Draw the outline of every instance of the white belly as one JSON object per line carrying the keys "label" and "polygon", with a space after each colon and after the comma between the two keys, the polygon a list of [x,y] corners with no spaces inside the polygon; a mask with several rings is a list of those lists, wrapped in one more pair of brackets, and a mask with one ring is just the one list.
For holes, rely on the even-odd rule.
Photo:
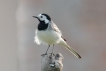
{"label": "white belly", "polygon": [[46,44],[51,45],[59,43],[60,39],[59,41],[60,36],[54,31],[50,30],[51,31],[37,31],[36,35],[40,43],[42,43]]}

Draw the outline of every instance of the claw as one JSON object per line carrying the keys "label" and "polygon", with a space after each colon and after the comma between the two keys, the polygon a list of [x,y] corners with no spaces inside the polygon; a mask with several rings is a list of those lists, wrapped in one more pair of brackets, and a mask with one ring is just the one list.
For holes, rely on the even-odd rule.
{"label": "claw", "polygon": [[52,52],[51,54],[50,52],[51,56],[53,55],[54,56],[56,55]]}
{"label": "claw", "polygon": [[40,55],[43,56],[47,55],[47,53],[46,53],[44,54]]}

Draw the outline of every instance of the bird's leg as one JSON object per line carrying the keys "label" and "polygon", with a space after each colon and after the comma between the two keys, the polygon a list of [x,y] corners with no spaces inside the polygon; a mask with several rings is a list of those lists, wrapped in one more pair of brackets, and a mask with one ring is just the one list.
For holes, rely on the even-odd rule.
{"label": "bird's leg", "polygon": [[45,55],[47,55],[48,50],[50,46],[51,45],[49,45],[46,51]]}
{"label": "bird's leg", "polygon": [[42,56],[48,55],[47,54],[47,53],[49,49],[50,45],[49,45],[46,51],[46,53],[41,55]]}
{"label": "bird's leg", "polygon": [[54,55],[54,45],[53,43],[53,47],[51,55]]}

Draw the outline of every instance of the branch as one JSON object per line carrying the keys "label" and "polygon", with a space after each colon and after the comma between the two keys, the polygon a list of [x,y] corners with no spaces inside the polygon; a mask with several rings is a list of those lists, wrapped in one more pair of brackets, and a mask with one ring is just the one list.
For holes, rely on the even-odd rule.
{"label": "branch", "polygon": [[59,54],[55,54],[51,55],[53,54],[42,55],[42,59],[41,63],[42,63],[41,67],[41,71],[62,71],[63,65],[62,63],[63,57],[61,53],[57,53]]}

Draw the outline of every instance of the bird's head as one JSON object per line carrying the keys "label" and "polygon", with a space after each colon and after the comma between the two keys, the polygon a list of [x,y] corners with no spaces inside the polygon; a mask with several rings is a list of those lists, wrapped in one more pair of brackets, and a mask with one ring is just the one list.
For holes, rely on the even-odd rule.
{"label": "bird's head", "polygon": [[42,13],[42,14],[37,15],[39,16],[33,16],[33,17],[38,19],[40,21],[38,22],[43,22],[47,23],[51,22],[51,19],[49,15]]}

